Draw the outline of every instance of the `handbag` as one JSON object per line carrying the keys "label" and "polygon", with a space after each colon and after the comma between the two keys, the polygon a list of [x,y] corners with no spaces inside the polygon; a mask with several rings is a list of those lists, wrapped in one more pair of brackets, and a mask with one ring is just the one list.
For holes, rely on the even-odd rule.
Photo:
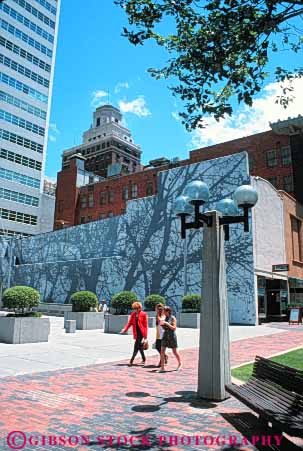
{"label": "handbag", "polygon": [[143,350],[145,351],[149,349],[149,344],[147,339],[143,341]]}

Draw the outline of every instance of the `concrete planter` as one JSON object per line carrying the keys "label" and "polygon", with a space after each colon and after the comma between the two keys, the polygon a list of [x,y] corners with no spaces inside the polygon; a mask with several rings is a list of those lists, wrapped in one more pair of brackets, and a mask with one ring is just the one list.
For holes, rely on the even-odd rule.
{"label": "concrete planter", "polygon": [[200,327],[200,313],[192,313],[178,312],[176,316],[177,320],[177,326],[183,328],[195,328],[199,329]]}
{"label": "concrete planter", "polygon": [[50,303],[46,303],[42,302],[44,303],[40,303],[38,307],[33,308],[34,311],[41,312],[46,315],[51,316],[56,316],[63,317],[65,312],[71,312],[72,310],[72,304],[62,304]]}
{"label": "concrete planter", "polygon": [[104,312],[64,312],[64,322],[67,320],[76,320],[76,329],[80,330],[84,330],[103,329],[104,327]]}
{"label": "concrete planter", "polygon": [[23,317],[0,317],[0,342],[8,343],[13,344],[36,343],[41,342],[48,342],[48,338],[50,331],[50,323],[49,318]]}
{"label": "concrete planter", "polygon": [[[130,315],[115,315],[107,314],[105,315],[104,324],[104,333],[119,333],[121,330],[127,323],[129,319]],[[128,335],[132,334],[132,326],[127,332]]]}

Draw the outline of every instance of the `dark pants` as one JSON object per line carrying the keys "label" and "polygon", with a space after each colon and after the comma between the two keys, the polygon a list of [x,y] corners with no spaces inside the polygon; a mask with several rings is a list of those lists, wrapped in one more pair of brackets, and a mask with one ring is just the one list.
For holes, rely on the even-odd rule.
{"label": "dark pants", "polygon": [[141,355],[143,361],[147,360],[146,359],[143,349],[142,340],[142,335],[140,336],[138,336],[136,340],[135,339],[133,354],[131,360],[132,361],[134,360],[138,352],[139,351]]}

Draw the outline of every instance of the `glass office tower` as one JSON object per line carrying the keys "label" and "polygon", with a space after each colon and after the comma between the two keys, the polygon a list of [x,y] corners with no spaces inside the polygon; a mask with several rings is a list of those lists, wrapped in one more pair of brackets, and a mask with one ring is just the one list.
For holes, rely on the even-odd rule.
{"label": "glass office tower", "polygon": [[56,50],[60,4],[60,0],[5,0],[0,2],[0,167],[0,234],[13,234],[32,235],[52,229],[52,220],[47,218],[47,210],[51,210],[52,202],[48,202],[43,193],[45,163]]}

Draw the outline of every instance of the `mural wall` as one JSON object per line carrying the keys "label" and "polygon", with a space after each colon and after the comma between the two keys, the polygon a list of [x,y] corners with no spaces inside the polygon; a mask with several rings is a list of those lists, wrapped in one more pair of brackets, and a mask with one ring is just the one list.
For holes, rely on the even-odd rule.
{"label": "mural wall", "polygon": [[[124,215],[77,226],[33,237],[13,240],[13,253],[17,263],[12,269],[12,284],[30,285],[38,289],[44,302],[68,303],[70,294],[75,291],[86,289],[96,292],[99,297],[109,299],[120,290],[134,290],[141,300],[148,294],[157,293],[165,296],[168,303],[178,310],[184,293],[184,241],[180,236],[180,220],[173,215],[172,206],[175,199],[189,182],[199,178],[209,185],[211,198],[206,210],[213,209],[217,201],[224,197],[230,197],[239,185],[250,183],[249,178],[246,152],[231,156],[194,164],[165,171],[158,174],[158,194],[147,198],[129,201]],[[256,318],[255,311],[252,232],[244,233],[242,225],[231,225],[230,241],[226,243],[226,254],[229,308],[231,322],[243,324],[255,324]],[[188,255],[187,259],[188,293],[201,293],[201,256],[203,241],[202,230],[190,230],[188,238]],[[2,246],[0,257],[2,280],[5,284],[10,252]]]}

